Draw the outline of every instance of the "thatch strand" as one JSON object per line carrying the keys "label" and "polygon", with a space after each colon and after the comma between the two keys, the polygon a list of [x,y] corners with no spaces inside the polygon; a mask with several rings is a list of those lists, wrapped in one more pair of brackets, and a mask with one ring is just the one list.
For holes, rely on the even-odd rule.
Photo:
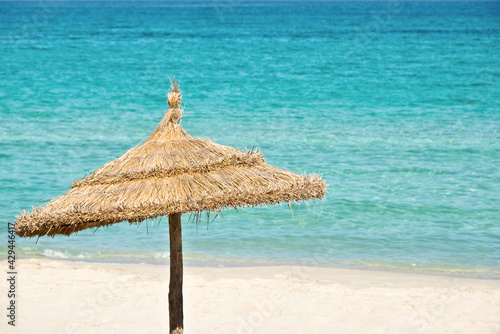
{"label": "thatch strand", "polygon": [[44,205],[23,213],[16,219],[16,231],[19,236],[28,237],[44,235],[70,234],[84,229],[109,225],[123,221],[132,223],[176,213],[211,211],[220,211],[226,208],[253,206],[318,199],[324,196],[327,184],[317,175],[297,175],[266,164],[260,151],[243,152],[234,148],[220,145],[209,140],[190,137],[178,123],[183,114],[180,108],[181,95],[178,85],[174,80],[168,98],[170,108],[162,121],[150,137],[138,147],[134,147],[118,158],[106,164],[83,179],[75,181],[69,191]]}
{"label": "thatch strand", "polygon": [[171,83],[171,87],[172,91],[168,93],[167,97],[167,101],[170,107],[174,109],[180,108],[180,105],[182,97],[179,86],[179,83],[175,80],[175,76]]}

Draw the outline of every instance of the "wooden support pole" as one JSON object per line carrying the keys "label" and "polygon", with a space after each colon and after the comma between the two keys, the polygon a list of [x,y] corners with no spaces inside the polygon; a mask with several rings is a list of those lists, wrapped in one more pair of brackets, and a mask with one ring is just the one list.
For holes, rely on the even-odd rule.
{"label": "wooden support pole", "polygon": [[183,275],[182,243],[181,220],[181,213],[176,213],[169,216],[170,257],[170,280],[168,300],[169,302],[169,314],[170,334],[183,334],[183,297],[182,293]]}

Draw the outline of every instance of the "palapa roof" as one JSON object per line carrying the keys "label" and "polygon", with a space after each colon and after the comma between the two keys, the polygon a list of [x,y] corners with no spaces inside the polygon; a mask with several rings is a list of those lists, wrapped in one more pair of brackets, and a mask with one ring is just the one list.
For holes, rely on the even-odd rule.
{"label": "palapa roof", "polygon": [[74,182],[70,190],[46,204],[35,208],[30,212],[23,212],[16,220],[15,228],[18,235],[24,237],[61,234],[66,235],[88,228],[104,226],[124,221],[132,223],[175,213],[218,211],[228,207],[244,207],[323,198],[327,184],[317,175],[297,175],[288,171],[284,171],[265,163],[262,153],[254,150],[245,152],[204,139],[191,137],[179,123],[183,111],[180,107],[181,95],[178,84],[174,80],[168,98],[170,108],[152,135],[140,145],[131,149],[120,157],[106,164],[86,177]]}

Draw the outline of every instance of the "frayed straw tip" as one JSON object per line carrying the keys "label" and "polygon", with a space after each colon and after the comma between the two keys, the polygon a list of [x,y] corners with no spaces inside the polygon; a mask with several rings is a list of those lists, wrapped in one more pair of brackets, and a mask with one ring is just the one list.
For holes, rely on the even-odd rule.
{"label": "frayed straw tip", "polygon": [[170,107],[173,108],[179,108],[180,106],[182,96],[181,96],[180,92],[170,92],[167,97],[167,101]]}

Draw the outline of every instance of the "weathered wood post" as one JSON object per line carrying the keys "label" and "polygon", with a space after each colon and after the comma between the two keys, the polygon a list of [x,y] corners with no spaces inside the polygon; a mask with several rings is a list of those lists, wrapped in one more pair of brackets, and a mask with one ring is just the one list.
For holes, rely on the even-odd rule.
{"label": "weathered wood post", "polygon": [[170,279],[168,299],[169,303],[169,314],[170,334],[183,334],[183,297],[182,293],[183,275],[182,243],[181,218],[181,213],[173,213],[169,217],[170,256]]}

